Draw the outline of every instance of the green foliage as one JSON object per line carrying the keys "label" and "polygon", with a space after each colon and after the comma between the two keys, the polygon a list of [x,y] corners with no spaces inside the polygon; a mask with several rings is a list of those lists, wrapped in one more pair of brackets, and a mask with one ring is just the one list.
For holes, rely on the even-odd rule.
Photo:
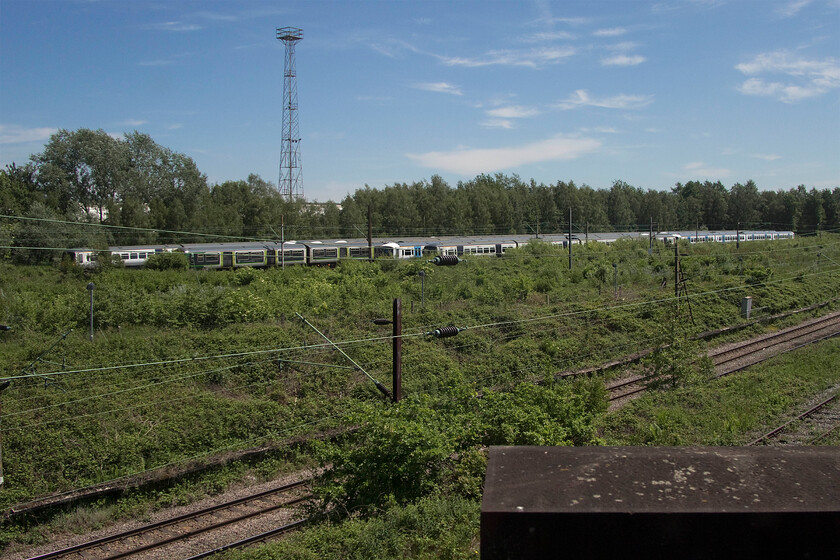
{"label": "green foliage", "polygon": [[161,252],[149,256],[144,266],[150,270],[187,270],[189,267],[189,262],[187,257],[184,253],[178,252]]}
{"label": "green foliage", "polygon": [[522,384],[509,393],[489,393],[482,404],[482,416],[484,420],[484,433],[483,444],[488,445],[545,445],[552,446],[597,444],[598,440],[592,422],[593,415],[603,411],[601,404],[605,402],[602,394],[597,401],[597,407],[591,408],[592,402],[584,397],[588,392],[579,393],[551,388]]}
{"label": "green foliage", "polygon": [[[7,482],[0,500],[4,507],[45,494],[77,488],[173,463],[175,469],[187,459],[216,455],[352,423],[361,429],[339,442],[324,444],[321,457],[339,467],[336,476],[323,482],[322,497],[341,511],[391,514],[393,504],[409,507],[431,500],[476,499],[481,493],[485,446],[516,444],[595,445],[605,440],[636,444],[693,444],[700,439],[695,429],[707,422],[716,435],[706,441],[731,444],[757,423],[734,407],[721,410],[713,420],[699,422],[686,410],[643,410],[642,415],[607,426],[601,437],[596,427],[607,406],[601,381],[554,382],[555,373],[608,360],[670,341],[673,324],[679,344],[670,352],[651,358],[647,365],[661,371],[675,388],[655,395],[689,394],[707,385],[696,368],[682,369],[696,349],[683,341],[702,331],[738,323],[740,299],[748,294],[765,313],[784,311],[834,297],[839,289],[828,260],[840,261],[833,235],[788,243],[756,243],[747,254],[729,246],[690,246],[684,258],[694,324],[683,298],[677,314],[672,295],[672,259],[663,252],[649,256],[644,242],[579,248],[572,274],[557,247],[536,256],[514,251],[507,258],[473,259],[463,266],[434,268],[417,261],[349,262],[330,270],[299,267],[213,271],[104,268],[92,273],[73,266],[15,266],[0,261],[0,322],[15,328],[0,334],[0,368],[5,376],[17,376],[69,329],[76,329],[29,370],[41,377],[17,380],[3,393],[4,463]],[[386,379],[391,366],[390,328],[370,324],[373,317],[389,317],[394,297],[403,298],[404,403],[391,407],[357,370],[329,367],[348,363],[294,316],[301,313],[375,376]],[[619,262],[621,301],[599,291],[598,269],[611,270]],[[759,399],[765,410],[780,411],[795,402],[784,390]],[[421,334],[444,325],[469,326],[455,338],[435,339]],[[95,341],[88,341],[88,294],[85,285],[94,280]],[[737,256],[743,256],[743,271],[768,269],[773,275],[753,285],[740,273]],[[419,270],[425,270],[425,310],[420,310]],[[186,490],[166,498],[181,504],[196,493]],[[689,410],[715,398],[705,395],[690,400]],[[416,536],[409,546],[425,547],[425,537]],[[449,553],[427,542],[430,555]],[[786,382],[794,390],[802,383],[793,376]],[[757,394],[760,381],[744,394]],[[819,275],[817,251],[823,251]],[[220,477],[219,488],[233,477]]]}
{"label": "green foliage", "polygon": [[830,340],[774,359],[734,375],[681,387],[673,391],[649,393],[625,406],[616,414],[606,416],[600,421],[602,434],[609,445],[742,445],[806,409],[813,396],[834,387],[840,380],[836,363],[840,356],[840,341]]}
{"label": "green foliage", "polygon": [[678,336],[667,348],[657,351],[643,361],[654,377],[648,383],[648,388],[660,388],[667,387],[672,388],[682,385],[699,382],[707,378],[713,373],[713,367],[707,358],[701,359],[699,346],[682,336]]}
{"label": "green foliage", "polygon": [[442,497],[434,496],[404,507],[391,507],[378,517],[345,521],[341,523],[324,522],[266,546],[222,554],[221,559],[266,560],[277,558],[296,560],[320,560],[334,558],[349,560],[370,560],[402,558],[453,560],[463,560],[476,557],[480,507],[480,502],[457,497]]}
{"label": "green foliage", "polygon": [[468,497],[478,496],[485,458],[481,450],[489,445],[590,445],[599,443],[594,427],[594,417],[606,409],[603,388],[593,382],[542,387],[525,384],[517,386],[512,393],[487,392],[482,399],[477,399],[462,387],[456,394],[441,395],[436,402],[429,397],[403,400],[399,406],[384,410],[366,409],[350,420],[361,423],[358,429],[342,443],[325,445],[322,450],[322,463],[333,466],[321,478],[318,491],[324,505],[341,514],[368,514],[386,509],[392,504],[405,505],[428,495],[443,492],[457,492]]}
{"label": "green foliage", "polygon": [[433,492],[453,469],[456,455],[468,435],[467,426],[458,423],[446,413],[432,407],[428,399],[404,400],[400,406],[376,412],[368,410],[364,417],[364,423],[351,437],[350,445],[344,446],[331,445],[324,449],[322,463],[334,465],[323,477],[319,491],[325,505],[336,507],[341,514],[375,512],[391,503],[406,504]]}

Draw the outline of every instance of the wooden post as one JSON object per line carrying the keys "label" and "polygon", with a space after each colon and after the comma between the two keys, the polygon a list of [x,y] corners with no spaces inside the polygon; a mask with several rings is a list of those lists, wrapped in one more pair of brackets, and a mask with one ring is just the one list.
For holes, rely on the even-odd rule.
{"label": "wooden post", "polygon": [[393,373],[392,400],[395,404],[401,400],[401,378],[402,374],[401,370],[402,348],[401,300],[397,297],[393,302]]}
{"label": "wooden post", "polygon": [[372,261],[373,259],[372,236],[372,209],[370,205],[368,205],[367,212],[367,238],[369,250],[369,260]]}
{"label": "wooden post", "polygon": [[650,218],[649,240],[649,255],[652,255],[653,251],[652,249],[653,245],[653,224],[652,215]]}
{"label": "wooden post", "polygon": [[569,247],[569,269],[572,270],[572,208],[569,208],[569,233],[568,237]]}
{"label": "wooden post", "polygon": [[679,299],[679,264],[678,243],[678,239],[675,235],[674,240],[674,250],[675,262],[674,266],[675,274],[675,280],[674,284],[675,288],[675,298]]}

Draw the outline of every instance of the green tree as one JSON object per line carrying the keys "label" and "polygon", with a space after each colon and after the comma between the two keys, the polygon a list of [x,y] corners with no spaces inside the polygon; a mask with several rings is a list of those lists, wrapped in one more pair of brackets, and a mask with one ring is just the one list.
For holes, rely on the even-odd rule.
{"label": "green tree", "polygon": [[36,167],[38,180],[47,194],[49,203],[65,215],[80,210],[89,213],[97,210],[99,223],[104,220],[106,206],[121,195],[120,190],[128,178],[129,166],[128,151],[123,143],[113,138],[103,130],[80,129],[72,132],[63,129],[51,136],[42,153],[31,156]]}
{"label": "green tree", "polygon": [[739,222],[742,229],[753,229],[759,225],[763,216],[762,199],[754,182],[751,180],[744,185],[737,183],[731,188],[729,196],[729,213],[730,227],[737,226]]}

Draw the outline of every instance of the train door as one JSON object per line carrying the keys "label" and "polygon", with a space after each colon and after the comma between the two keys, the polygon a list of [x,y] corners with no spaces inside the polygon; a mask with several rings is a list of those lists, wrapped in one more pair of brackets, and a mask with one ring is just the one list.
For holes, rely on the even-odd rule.
{"label": "train door", "polygon": [[225,268],[232,268],[233,264],[233,252],[229,251],[223,252],[222,267]]}

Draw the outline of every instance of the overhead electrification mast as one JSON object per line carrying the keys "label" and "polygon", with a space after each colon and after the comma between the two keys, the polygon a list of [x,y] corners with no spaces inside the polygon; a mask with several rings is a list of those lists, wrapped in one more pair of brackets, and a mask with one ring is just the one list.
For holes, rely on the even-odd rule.
{"label": "overhead electrification mast", "polygon": [[280,174],[278,184],[281,195],[291,201],[304,198],[301,177],[299,123],[298,122],[298,100],[295,63],[295,44],[304,38],[302,29],[292,27],[276,28],[276,38],[285,44],[285,53],[283,93],[282,130]]}

